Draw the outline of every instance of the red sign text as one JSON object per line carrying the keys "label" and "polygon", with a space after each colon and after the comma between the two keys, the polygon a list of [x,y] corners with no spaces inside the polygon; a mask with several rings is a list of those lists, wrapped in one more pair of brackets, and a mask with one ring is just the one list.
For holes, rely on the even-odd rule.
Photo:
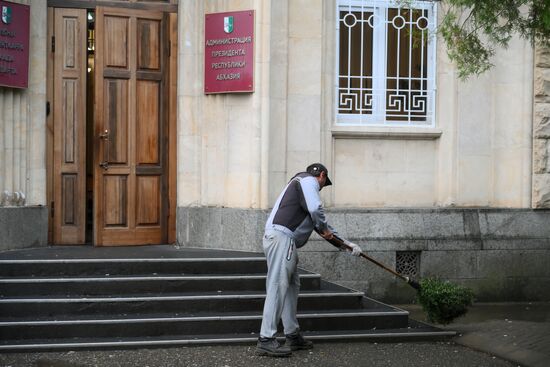
{"label": "red sign text", "polygon": [[245,92],[254,92],[253,74],[254,70],[254,10],[245,11],[205,14],[205,77],[204,81],[205,85],[204,90],[205,94],[220,93]]}
{"label": "red sign text", "polygon": [[29,36],[30,6],[0,0],[0,86],[20,88],[28,88],[29,49]]}

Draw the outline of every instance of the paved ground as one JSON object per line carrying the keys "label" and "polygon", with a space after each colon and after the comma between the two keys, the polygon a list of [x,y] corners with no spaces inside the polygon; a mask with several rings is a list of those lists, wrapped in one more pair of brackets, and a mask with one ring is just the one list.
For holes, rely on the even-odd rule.
{"label": "paved ground", "polygon": [[[0,366],[67,367],[100,366],[171,366],[207,367],[274,366],[313,366],[324,367],[347,366],[435,366],[456,367],[473,366],[486,367],[501,366],[506,367],[517,366],[550,367],[550,303],[538,304],[478,304],[471,308],[469,314],[446,328],[458,331],[459,335],[451,340],[442,342],[386,343],[370,343],[362,342],[338,343],[318,342],[313,350],[295,352],[291,358],[277,359],[256,356],[252,345],[187,347],[182,348],[63,352],[35,353],[12,353],[0,355]],[[415,319],[423,319],[423,314],[419,306],[400,306],[409,309]]]}
{"label": "paved ground", "polygon": [[[516,363],[523,366],[542,367],[550,367],[550,303],[498,303],[496,304],[478,304],[471,308],[466,316],[458,319],[452,324],[444,328],[460,333],[452,340],[458,344],[476,350],[482,351]],[[410,311],[412,317],[422,321],[424,316],[420,308],[413,306],[403,306]]]}
{"label": "paved ground", "polygon": [[315,366],[322,367],[355,366],[440,366],[453,367],[476,366],[496,366],[509,367],[515,365],[501,359],[449,342],[447,343],[412,343],[390,344],[358,343],[318,343],[313,350],[296,352],[291,358],[278,359],[256,356],[252,346],[211,346],[163,349],[148,349],[124,351],[88,351],[59,353],[13,354],[0,356],[1,366],[73,367],[88,366],[168,366],[207,367],[290,366]]}

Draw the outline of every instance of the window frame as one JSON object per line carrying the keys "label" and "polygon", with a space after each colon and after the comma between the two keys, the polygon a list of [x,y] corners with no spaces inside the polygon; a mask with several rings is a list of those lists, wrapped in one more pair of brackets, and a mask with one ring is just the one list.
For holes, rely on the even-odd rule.
{"label": "window frame", "polygon": [[371,114],[360,113],[354,114],[340,113],[340,31],[340,12],[349,10],[363,12],[370,12],[379,17],[385,25],[387,21],[386,16],[388,9],[399,7],[399,1],[371,0],[336,0],[336,7],[335,71],[334,86],[335,93],[334,102],[336,106],[334,120],[336,126],[392,127],[433,128],[437,125],[435,120],[436,112],[436,61],[437,57],[436,38],[437,2],[429,0],[425,1],[419,0],[410,2],[411,9],[428,10],[428,35],[426,41],[428,66],[426,71],[427,93],[427,102],[426,121],[416,121],[409,119],[405,121],[386,119],[387,65],[386,25],[379,27],[373,27],[373,51],[372,84],[373,90],[378,91],[373,100],[373,110]]}

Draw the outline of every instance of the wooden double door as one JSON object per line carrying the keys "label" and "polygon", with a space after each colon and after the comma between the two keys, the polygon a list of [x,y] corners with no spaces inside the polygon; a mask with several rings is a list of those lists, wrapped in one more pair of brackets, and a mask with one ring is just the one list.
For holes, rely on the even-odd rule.
{"label": "wooden double door", "polygon": [[[87,239],[95,245],[134,245],[167,243],[174,239],[175,215],[171,201],[175,198],[174,156],[175,132],[175,54],[171,57],[175,25],[174,14],[143,10],[96,7],[94,14],[93,44],[90,40],[88,10],[51,8],[48,15],[52,22],[51,84],[52,113],[50,119],[53,126],[51,175],[52,243],[57,244],[83,244]],[[94,50],[90,61],[89,48]],[[88,77],[93,68],[93,78]]]}

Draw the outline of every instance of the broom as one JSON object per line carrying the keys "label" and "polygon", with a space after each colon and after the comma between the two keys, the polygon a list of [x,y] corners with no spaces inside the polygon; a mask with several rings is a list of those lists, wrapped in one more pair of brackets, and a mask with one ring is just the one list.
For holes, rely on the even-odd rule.
{"label": "broom", "polygon": [[[428,321],[443,324],[449,324],[456,318],[467,313],[467,307],[471,305],[473,300],[474,295],[471,289],[460,286],[434,278],[428,278],[418,282],[411,278],[403,275],[363,253],[360,256],[394,275],[408,284],[417,291],[417,300],[422,306],[427,315]],[[333,235],[333,239],[327,241],[339,249],[351,251],[351,247],[346,244],[345,241],[336,235]]]}

